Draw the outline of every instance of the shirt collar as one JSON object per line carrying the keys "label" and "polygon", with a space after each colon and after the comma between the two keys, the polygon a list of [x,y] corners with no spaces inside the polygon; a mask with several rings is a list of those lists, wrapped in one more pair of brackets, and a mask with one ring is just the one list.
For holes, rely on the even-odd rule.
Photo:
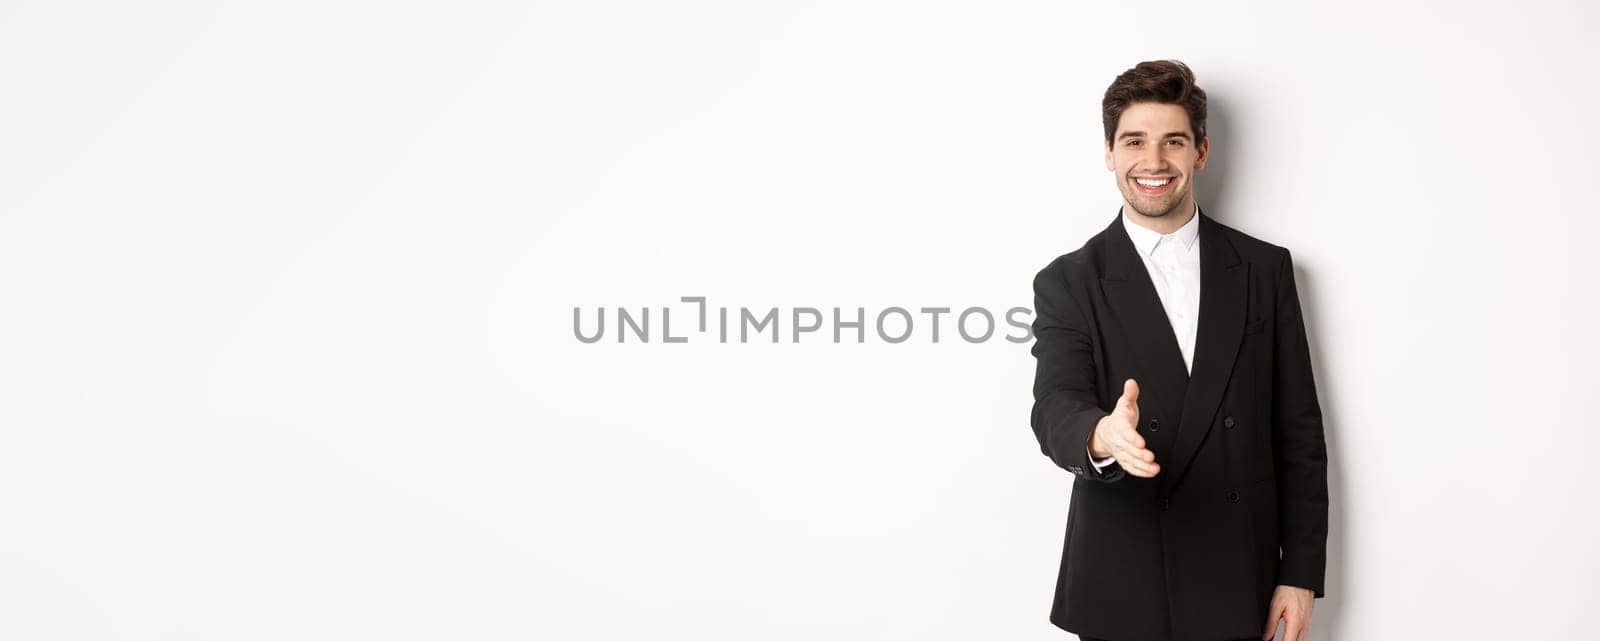
{"label": "shirt collar", "polygon": [[[1121,216],[1123,224],[1130,238],[1141,255],[1151,257],[1157,244],[1164,236],[1160,233],[1133,222],[1128,217],[1124,211]],[[1198,235],[1198,221],[1199,217],[1198,202],[1195,206],[1195,214],[1181,227],[1171,235],[1181,242],[1184,250],[1191,250]]]}

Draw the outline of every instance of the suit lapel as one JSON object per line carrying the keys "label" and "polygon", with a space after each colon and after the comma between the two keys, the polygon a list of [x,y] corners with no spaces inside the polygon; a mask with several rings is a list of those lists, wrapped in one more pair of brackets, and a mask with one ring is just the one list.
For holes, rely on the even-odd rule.
{"label": "suit lapel", "polygon": [[[1178,342],[1149,274],[1124,226],[1121,211],[1106,231],[1109,244],[1101,285],[1112,313],[1117,319],[1139,365],[1140,405],[1148,407],[1146,399],[1154,400],[1160,415],[1170,421],[1179,418],[1189,379]],[[1122,381],[1112,381],[1112,396],[1121,396]],[[1158,448],[1164,440],[1151,433],[1151,448]],[[1160,461],[1164,452],[1156,451]]]}
{"label": "suit lapel", "polygon": [[1243,263],[1218,225],[1201,211],[1199,231],[1201,280],[1199,313],[1192,371],[1184,394],[1177,440],[1159,475],[1163,493],[1168,492],[1180,480],[1209,431],[1232,372],[1242,339],[1245,319],[1248,281],[1248,265]]}

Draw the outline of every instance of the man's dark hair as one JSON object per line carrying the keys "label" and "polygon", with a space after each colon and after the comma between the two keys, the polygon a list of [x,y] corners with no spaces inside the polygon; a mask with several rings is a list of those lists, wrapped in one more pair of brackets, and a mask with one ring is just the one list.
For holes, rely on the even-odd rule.
{"label": "man's dark hair", "polygon": [[1176,104],[1187,112],[1196,144],[1205,137],[1206,93],[1196,85],[1192,71],[1181,62],[1175,60],[1144,61],[1118,76],[1108,88],[1104,96],[1102,113],[1106,142],[1112,142],[1121,115],[1130,104],[1141,102]]}

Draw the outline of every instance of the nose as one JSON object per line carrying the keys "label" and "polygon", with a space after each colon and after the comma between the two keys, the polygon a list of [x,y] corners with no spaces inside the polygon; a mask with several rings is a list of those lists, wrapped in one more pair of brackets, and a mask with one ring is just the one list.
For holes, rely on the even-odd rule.
{"label": "nose", "polygon": [[1140,151],[1140,163],[1144,166],[1146,170],[1159,172],[1165,168],[1165,164],[1160,150],[1158,145],[1147,145]]}

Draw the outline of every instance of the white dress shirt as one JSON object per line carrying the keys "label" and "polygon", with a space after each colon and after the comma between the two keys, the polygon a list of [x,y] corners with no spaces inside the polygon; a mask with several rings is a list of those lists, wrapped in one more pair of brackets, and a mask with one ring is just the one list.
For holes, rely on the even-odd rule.
{"label": "white dress shirt", "polygon": [[[1150,276],[1178,343],[1187,369],[1191,371],[1197,326],[1200,290],[1200,255],[1198,233],[1198,203],[1195,212],[1185,224],[1173,233],[1164,235],[1134,222],[1123,211],[1121,218],[1125,229]],[[1091,453],[1090,460],[1098,471],[1111,464],[1114,456],[1096,460]]]}

